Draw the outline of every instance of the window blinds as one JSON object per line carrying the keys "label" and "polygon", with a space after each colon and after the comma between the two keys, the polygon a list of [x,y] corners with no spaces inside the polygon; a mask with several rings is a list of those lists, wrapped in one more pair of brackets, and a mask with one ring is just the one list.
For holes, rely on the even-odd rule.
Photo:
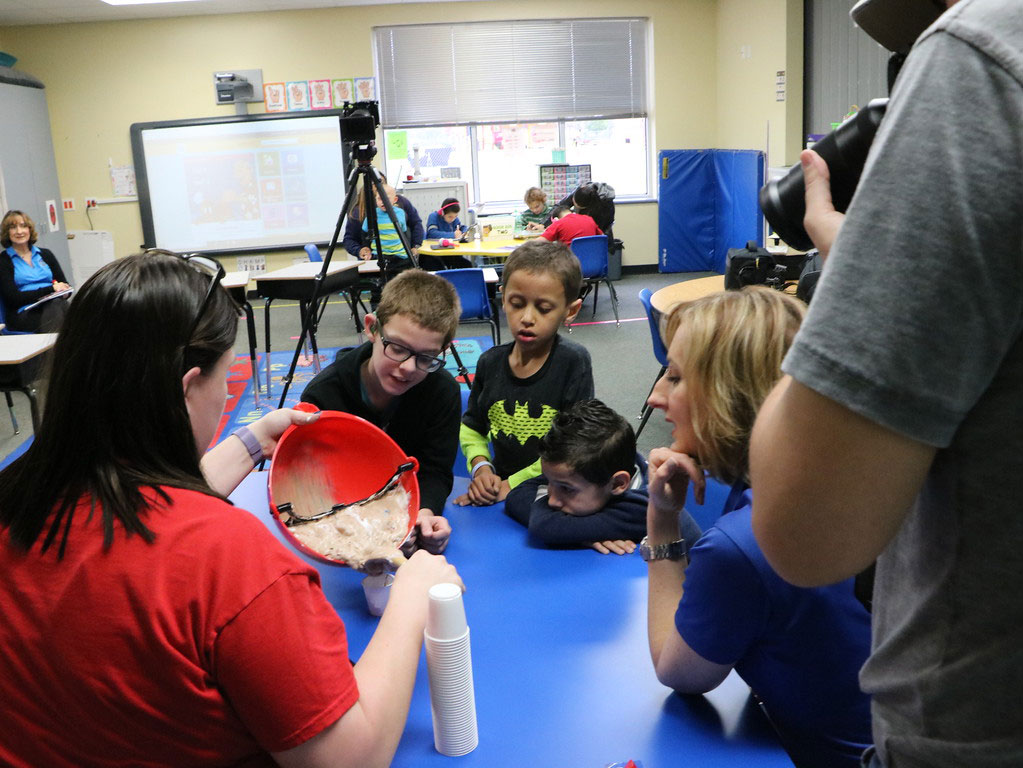
{"label": "window blinds", "polygon": [[375,56],[382,121],[384,128],[508,122],[533,122],[595,118],[645,117],[647,112],[647,19],[563,19],[374,27]]}

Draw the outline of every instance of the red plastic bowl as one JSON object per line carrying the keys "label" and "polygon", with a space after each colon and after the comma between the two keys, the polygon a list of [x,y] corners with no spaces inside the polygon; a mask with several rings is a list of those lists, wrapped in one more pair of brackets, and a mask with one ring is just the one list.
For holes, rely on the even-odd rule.
{"label": "red plastic bowl", "polygon": [[[417,478],[418,462],[404,453],[393,439],[378,427],[363,419],[343,412],[323,411],[317,421],[311,424],[291,426],[284,432],[275,449],[269,470],[268,491],[270,512],[292,546],[307,555],[320,561],[336,565],[346,565],[343,561],[328,558],[302,544],[281,520],[276,505],[292,501],[293,487],[311,476],[325,477],[334,503],[349,503],[363,499],[382,488],[402,463],[413,462],[416,470],[402,474],[400,483],[409,496],[409,535],[415,527],[419,506],[419,494]],[[303,402],[299,410],[316,410]]]}

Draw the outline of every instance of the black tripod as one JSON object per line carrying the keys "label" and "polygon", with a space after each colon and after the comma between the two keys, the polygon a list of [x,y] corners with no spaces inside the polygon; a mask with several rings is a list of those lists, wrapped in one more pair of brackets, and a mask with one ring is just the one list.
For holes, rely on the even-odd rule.
{"label": "black tripod", "polygon": [[[401,242],[407,258],[413,267],[419,268],[418,259],[411,246],[403,227],[399,223],[391,202],[378,172],[371,162],[377,151],[375,143],[350,144],[352,155],[356,162],[347,179],[346,194],[336,225],[319,273],[314,280],[313,288],[302,319],[302,328],[288,372],[283,378],[284,385],[278,408],[283,407],[308,335],[312,332],[314,338],[320,314],[317,310],[322,285],[326,277],[342,229],[345,225],[352,208],[361,177],[363,194],[362,204],[369,240],[375,243],[382,282],[389,280],[405,267],[399,265],[399,260],[384,253],[377,222],[375,196],[379,198]],[[468,372],[452,344],[451,349],[460,376],[468,384]],[[358,317],[356,307],[359,302],[356,292],[357,288],[348,291],[348,302],[354,317]],[[313,355],[319,354],[313,343]]]}

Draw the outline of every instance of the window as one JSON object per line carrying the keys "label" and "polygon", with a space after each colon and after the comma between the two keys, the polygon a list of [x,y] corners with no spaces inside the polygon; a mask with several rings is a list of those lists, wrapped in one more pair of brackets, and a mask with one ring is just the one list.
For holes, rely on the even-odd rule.
{"label": "window", "polygon": [[420,177],[427,180],[456,175],[469,182],[475,202],[485,202],[489,207],[520,206],[525,188],[539,184],[538,165],[559,162],[592,165],[593,178],[615,186],[618,199],[650,195],[646,78],[646,19],[577,19],[422,25],[375,28],[375,53],[381,96],[381,117],[387,140],[385,168],[388,179],[405,179],[418,163]]}

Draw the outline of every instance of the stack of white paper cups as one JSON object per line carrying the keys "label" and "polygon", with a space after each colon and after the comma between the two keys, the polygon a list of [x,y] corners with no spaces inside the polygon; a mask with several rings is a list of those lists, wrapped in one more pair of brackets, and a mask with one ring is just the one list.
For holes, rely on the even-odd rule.
{"label": "stack of white paper cups", "polygon": [[449,583],[434,585],[429,591],[429,609],[425,634],[425,644],[430,687],[435,746],[439,753],[449,756],[457,756],[469,753],[477,746],[478,740],[469,634],[460,586]]}

